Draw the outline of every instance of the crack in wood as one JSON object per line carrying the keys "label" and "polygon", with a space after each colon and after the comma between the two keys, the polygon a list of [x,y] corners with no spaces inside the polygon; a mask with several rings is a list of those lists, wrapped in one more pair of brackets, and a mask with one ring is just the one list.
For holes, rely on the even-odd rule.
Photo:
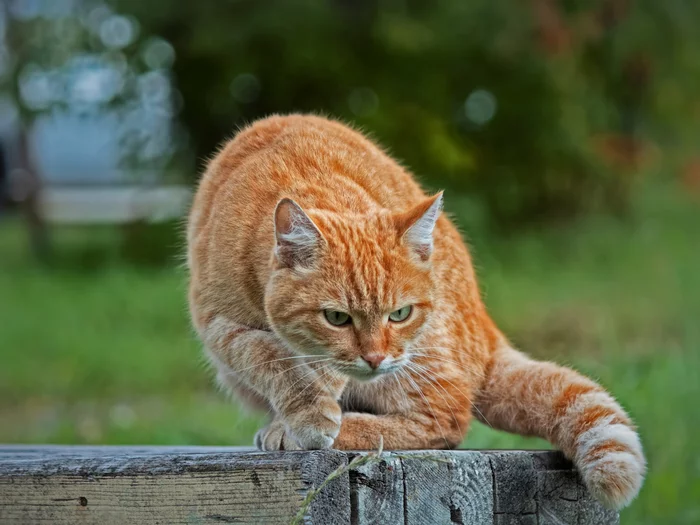
{"label": "crack in wood", "polygon": [[205,518],[211,520],[218,522],[225,523],[240,523],[239,519],[233,516],[229,516],[218,514],[210,514],[205,516]]}
{"label": "crack in wood", "polygon": [[88,501],[86,497],[80,496],[81,497],[52,498],[51,501],[57,502],[61,502],[76,501],[79,505],[84,506],[88,506]]}
{"label": "crack in wood", "polygon": [[462,514],[461,510],[451,503],[449,506],[450,512],[450,519],[453,524],[458,525],[465,525]]}
{"label": "crack in wood", "polygon": [[401,479],[403,490],[403,500],[402,498],[404,525],[409,525],[408,512],[408,499],[406,477],[406,470],[405,465],[403,459],[399,458],[399,462],[401,466],[402,475]]}

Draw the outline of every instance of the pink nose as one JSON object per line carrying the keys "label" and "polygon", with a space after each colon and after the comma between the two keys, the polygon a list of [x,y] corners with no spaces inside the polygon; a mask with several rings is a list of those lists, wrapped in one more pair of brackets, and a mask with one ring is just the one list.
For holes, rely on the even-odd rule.
{"label": "pink nose", "polygon": [[374,354],[369,354],[362,356],[362,359],[366,361],[372,369],[378,368],[386,356],[381,354],[373,353]]}

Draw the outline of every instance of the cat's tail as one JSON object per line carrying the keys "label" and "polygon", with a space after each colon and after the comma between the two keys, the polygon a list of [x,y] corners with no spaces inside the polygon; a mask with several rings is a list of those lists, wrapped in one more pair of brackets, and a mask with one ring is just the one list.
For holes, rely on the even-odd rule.
{"label": "cat's tail", "polygon": [[609,507],[619,509],[629,504],[639,492],[645,475],[646,463],[639,438],[631,419],[617,402],[598,384],[570,369],[545,362],[535,361],[505,344],[493,353],[486,379],[477,399],[475,416],[497,428],[521,434],[543,437],[562,450],[576,465],[586,486],[593,495]]}

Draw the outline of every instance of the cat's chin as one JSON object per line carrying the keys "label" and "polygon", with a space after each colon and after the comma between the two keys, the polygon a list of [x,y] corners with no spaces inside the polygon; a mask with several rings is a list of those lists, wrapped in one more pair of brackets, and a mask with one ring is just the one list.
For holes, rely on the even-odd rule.
{"label": "cat's chin", "polygon": [[386,376],[388,374],[382,373],[367,374],[355,373],[346,373],[349,378],[361,382],[366,383],[370,383],[375,381],[381,378]]}
{"label": "cat's chin", "polygon": [[350,378],[362,382],[367,382],[365,383],[373,382],[384,377],[386,377],[395,373],[397,369],[395,368],[385,370],[375,370],[369,371],[346,369],[341,372]]}

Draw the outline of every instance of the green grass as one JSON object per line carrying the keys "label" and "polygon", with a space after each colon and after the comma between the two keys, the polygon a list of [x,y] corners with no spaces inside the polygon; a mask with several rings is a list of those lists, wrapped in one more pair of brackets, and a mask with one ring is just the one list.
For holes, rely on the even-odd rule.
{"label": "green grass", "polygon": [[[599,380],[614,393],[637,421],[651,468],[640,498],[622,515],[623,523],[700,523],[700,328],[700,203],[667,190],[655,190],[639,196],[635,218],[624,222],[596,216],[576,224],[501,239],[469,230],[466,200],[448,197],[449,208],[466,221],[461,224],[471,240],[486,302],[498,323],[522,349],[536,356],[571,365]],[[112,229],[61,229],[54,232],[57,262],[51,269],[38,266],[25,251],[23,232],[17,222],[0,222],[0,442],[211,444],[249,445],[264,416],[245,413],[215,390],[188,322],[185,298],[185,277],[177,262],[161,270],[140,268],[122,260],[120,232]],[[544,442],[496,432],[477,423],[464,443],[469,448],[539,448]]]}

